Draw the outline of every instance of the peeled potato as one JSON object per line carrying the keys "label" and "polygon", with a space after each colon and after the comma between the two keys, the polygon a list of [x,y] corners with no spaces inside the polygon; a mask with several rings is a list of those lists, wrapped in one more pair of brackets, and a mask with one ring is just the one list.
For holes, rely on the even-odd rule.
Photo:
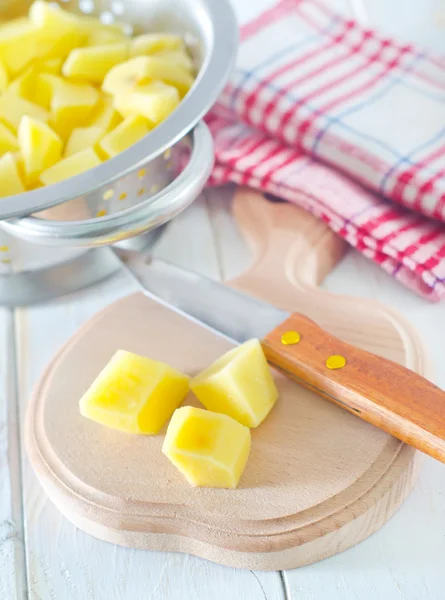
{"label": "peeled potato", "polygon": [[9,76],[5,65],[0,59],[0,93],[3,93],[6,89],[9,83]]}
{"label": "peeled potato", "polygon": [[99,92],[92,86],[86,83],[78,83],[70,82],[54,75],[46,74],[42,74],[39,78],[39,101],[45,105],[49,102],[51,115],[50,122],[57,133],[61,136],[63,140],[67,140],[72,130],[85,124],[99,100]]}
{"label": "peeled potato", "polygon": [[185,69],[192,73],[195,67],[192,59],[185,50],[161,50],[163,51],[156,52],[153,56],[162,58]]}
{"label": "peeled potato", "polygon": [[7,195],[55,183],[93,167],[125,150],[146,135],[175,109],[194,82],[194,65],[181,36],[167,33],[148,33],[132,37],[127,36],[127,26],[118,23],[106,24],[92,16],[71,13],[63,9],[60,2],[35,0],[31,5],[27,16],[0,23],[0,195]]}
{"label": "peeled potato", "polygon": [[102,162],[93,149],[90,148],[62,160],[40,174],[40,182],[44,185],[54,184],[79,174],[97,166]]}
{"label": "peeled potato", "polygon": [[27,182],[31,185],[35,184],[38,180],[40,173],[52,166],[61,159],[63,146],[62,141],[58,135],[46,124],[30,117],[24,116],[21,121],[18,132],[18,139],[23,160]]}
{"label": "peeled potato", "polygon": [[91,32],[88,37],[87,46],[101,46],[109,44],[114,44],[122,42],[128,40],[123,34],[116,31],[108,28],[100,28]]}
{"label": "peeled potato", "polygon": [[16,138],[10,130],[10,129],[1,123],[0,124],[0,156],[8,152],[14,152],[18,150],[19,146]]}
{"label": "peeled potato", "polygon": [[38,32],[38,44],[36,55],[46,58],[65,58],[69,53],[73,49],[83,45],[86,41],[88,35],[80,19],[74,15],[62,10],[57,6],[40,0],[36,0],[31,7],[29,11],[30,20],[35,28]]}
{"label": "peeled potato", "polygon": [[107,132],[115,128],[122,120],[113,105],[112,99],[108,97],[104,97],[98,103],[93,111],[89,120],[89,124],[92,126],[96,126],[102,128]]}
{"label": "peeled potato", "polygon": [[130,56],[133,57],[152,54],[164,50],[176,50],[184,48],[184,42],[181,36],[165,33],[160,34],[154,33],[147,33],[135,37],[131,40],[130,47]]}
{"label": "peeled potato", "polygon": [[71,52],[63,66],[62,71],[63,75],[71,79],[77,79],[84,80],[95,83],[102,83],[104,78],[111,68],[127,59],[128,55],[128,42],[121,42],[121,43],[75,49]]}
{"label": "peeled potato", "polygon": [[152,125],[156,125],[168,117],[171,112],[177,107],[180,101],[180,97],[176,88],[159,81],[155,81],[144,85],[137,86],[129,91],[120,95],[115,98],[115,108],[125,117],[134,114],[143,115]]}
{"label": "peeled potato", "polygon": [[115,129],[103,138],[99,145],[100,149],[108,159],[122,152],[138,141],[147,134],[149,133],[150,129],[147,121],[140,116],[136,115],[127,118]]}
{"label": "peeled potato", "polygon": [[65,154],[65,158],[89,148],[97,149],[99,143],[107,132],[103,127],[92,125],[88,127],[75,128],[72,132],[66,145]]}
{"label": "peeled potato", "polygon": [[13,21],[0,30],[0,59],[5,66],[8,72],[13,76],[19,74],[39,53],[38,48],[40,39],[37,28],[31,23],[26,20],[20,20],[16,22]]}
{"label": "peeled potato", "polygon": [[47,122],[50,116],[48,112],[41,107],[13,93],[5,92],[0,98],[0,120],[9,126],[13,131],[17,131],[23,116],[27,115],[43,122]]}
{"label": "peeled potato", "polygon": [[12,153],[8,153],[0,158],[0,197],[5,197],[21,193],[25,191],[25,188],[21,180],[15,159]]}
{"label": "peeled potato", "polygon": [[112,95],[121,94],[137,85],[138,83],[158,80],[176,87],[182,97],[184,96],[193,84],[193,78],[188,71],[165,58],[157,56],[140,56],[122,63],[112,68],[108,73],[104,80],[102,88],[104,91]]}

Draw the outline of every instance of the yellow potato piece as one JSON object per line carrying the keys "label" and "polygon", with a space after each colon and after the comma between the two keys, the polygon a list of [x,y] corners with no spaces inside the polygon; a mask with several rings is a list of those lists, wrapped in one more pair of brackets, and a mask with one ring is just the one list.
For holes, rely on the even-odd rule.
{"label": "yellow potato piece", "polygon": [[20,124],[18,132],[18,139],[23,160],[27,183],[31,185],[35,184],[38,180],[40,173],[46,170],[59,161],[62,155],[63,145],[61,140],[57,134],[45,123],[36,120],[28,116],[24,116]]}
{"label": "yellow potato piece", "polygon": [[[17,167],[20,178],[22,182],[26,182],[26,176],[24,162],[23,158],[19,150],[17,151],[12,153]],[[28,186],[27,184],[27,189],[33,189],[33,186]]]}
{"label": "yellow potato piece", "polygon": [[146,120],[142,116],[135,115],[127,118],[112,131],[103,138],[99,144],[101,150],[107,158],[113,157],[122,152],[138,141],[143,137],[149,133],[150,129]]}
{"label": "yellow potato piece", "polygon": [[86,41],[88,34],[80,19],[71,13],[64,11],[59,7],[40,0],[36,0],[32,5],[29,11],[29,16],[31,21],[38,32],[38,40],[37,55],[47,58],[65,58],[72,49],[82,46]]}
{"label": "yellow potato piece", "polygon": [[109,44],[115,44],[121,42],[127,41],[128,44],[128,39],[122,34],[116,31],[111,29],[100,28],[93,31],[89,34],[87,44],[89,46],[101,46]]}
{"label": "yellow potato piece", "polygon": [[76,49],[71,52],[63,66],[62,72],[65,77],[90,81],[94,83],[101,83],[106,75],[112,67],[125,61],[128,56],[128,42],[123,42],[118,44],[112,44]]}
{"label": "yellow potato piece", "polygon": [[135,37],[131,40],[130,47],[130,56],[133,57],[153,54],[153,53],[164,50],[177,50],[185,48],[183,38],[177,35],[164,33],[160,34],[152,33],[147,33]]}
{"label": "yellow potato piece", "polygon": [[14,152],[18,150],[19,146],[16,138],[11,132],[4,124],[0,123],[0,156],[8,152]]}
{"label": "yellow potato piece", "polygon": [[41,107],[19,96],[7,91],[7,92],[0,96],[0,120],[7,124],[12,130],[16,132],[23,116],[27,115],[43,122],[47,122],[49,118],[49,113]]}
{"label": "yellow potato piece", "polygon": [[52,75],[56,75],[60,68],[62,62],[61,59],[52,59],[45,61],[38,61],[25,69],[7,88],[7,92],[18,95],[41,106],[46,109],[49,109],[52,90],[52,86],[48,83],[45,87],[45,92],[43,95],[40,76]]}
{"label": "yellow potato piece", "polygon": [[274,405],[278,397],[278,392],[268,364],[259,341],[254,339],[249,341],[227,353],[190,381],[190,388],[207,409],[215,412],[227,414],[248,427],[257,427],[266,417]]}
{"label": "yellow potato piece", "polygon": [[8,153],[0,158],[0,197],[5,197],[21,193],[26,191],[19,174],[16,162],[12,153]]}
{"label": "yellow potato piece", "polygon": [[188,377],[166,364],[125,351],[118,350],[90,387],[80,401],[80,410],[81,414],[103,425],[129,433],[150,435],[158,433],[177,407],[181,404],[188,392]]}
{"label": "yellow potato piece", "polygon": [[164,59],[183,68],[192,73],[195,69],[194,63],[192,59],[185,50],[162,50],[154,54],[155,57],[159,57]]}
{"label": "yellow potato piece", "polygon": [[73,130],[70,136],[65,149],[65,158],[89,148],[93,148],[96,152],[99,141],[106,135],[106,130],[102,127],[92,125],[88,127],[77,128]]}
{"label": "yellow potato piece", "polygon": [[20,96],[28,100],[32,101],[34,96],[33,92],[36,78],[38,74],[34,66],[30,66],[23,71],[21,75],[14,79],[10,84],[7,89],[7,93]]}
{"label": "yellow potato piece", "polygon": [[140,85],[127,92],[115,97],[115,108],[125,117],[135,114],[143,115],[153,125],[157,125],[171,114],[180,102],[179,94],[176,88],[159,81],[155,81],[144,85]]}
{"label": "yellow potato piece", "polygon": [[99,165],[102,162],[93,149],[88,149],[83,151],[62,160],[40,174],[40,182],[44,185],[51,185],[67,179]]}
{"label": "yellow potato piece", "polygon": [[162,451],[184,476],[190,485],[194,486],[218,488],[236,488],[247,462],[251,445],[251,437],[250,430],[227,415],[220,414],[188,406],[177,409],[174,413],[169,425],[163,445]]}
{"label": "yellow potato piece", "polygon": [[193,78],[187,70],[171,62],[167,59],[157,56],[140,56],[131,59],[112,68],[108,73],[104,80],[102,88],[105,92],[113,95],[122,94],[130,90],[140,83],[158,80],[171,85],[177,88],[181,96],[184,96],[193,84]]}
{"label": "yellow potato piece", "polygon": [[115,128],[122,120],[118,113],[113,106],[112,99],[108,97],[102,97],[95,108],[89,121],[90,125],[102,128],[107,132]]}
{"label": "yellow potato piece", "polygon": [[0,60],[0,93],[4,92],[8,86],[9,82],[9,76],[5,65],[3,61]]}
{"label": "yellow potato piece", "polygon": [[50,58],[52,59],[47,59],[39,61],[36,66],[38,71],[39,70],[46,73],[50,73],[56,75],[60,74],[63,63],[63,58]]}
{"label": "yellow potato piece", "polygon": [[25,20],[12,21],[0,29],[0,59],[4,64],[11,75],[15,76],[21,71],[39,54],[38,49],[40,40],[38,31],[34,24]]}
{"label": "yellow potato piece", "polygon": [[120,94],[133,88],[140,82],[147,78],[147,65],[145,57],[137,57],[124,62],[119,65],[117,65],[110,70],[104,79],[102,86],[103,91],[113,96],[117,94]]}
{"label": "yellow potato piece", "polygon": [[84,83],[75,83],[67,81],[52,75],[43,75],[39,78],[42,83],[41,92],[45,87],[45,81],[48,85],[50,100],[51,119],[50,121],[55,131],[65,140],[68,138],[72,130],[87,123],[88,119],[99,100],[100,96],[99,92],[91,85]]}

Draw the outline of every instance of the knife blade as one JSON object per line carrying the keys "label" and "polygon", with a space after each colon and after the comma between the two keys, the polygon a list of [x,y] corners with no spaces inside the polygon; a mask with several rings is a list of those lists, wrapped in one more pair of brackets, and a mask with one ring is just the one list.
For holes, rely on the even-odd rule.
{"label": "knife blade", "polygon": [[[254,337],[260,339],[268,362],[273,366],[302,385],[364,420],[439,460],[445,463],[445,392],[421,376],[396,363],[352,346],[332,336],[306,317],[298,313],[290,314],[224,285],[151,256],[149,252],[135,252],[114,248],[115,254],[125,269],[139,285],[145,294],[235,342],[241,343]],[[294,342],[288,344],[287,337],[291,331]]]}
{"label": "knife blade", "polygon": [[266,303],[248,296],[212,280],[157,258],[153,258],[150,252],[141,253],[120,249],[113,249],[125,269],[140,286],[144,292],[186,316],[191,317],[239,344],[252,338],[261,338],[291,315]]}

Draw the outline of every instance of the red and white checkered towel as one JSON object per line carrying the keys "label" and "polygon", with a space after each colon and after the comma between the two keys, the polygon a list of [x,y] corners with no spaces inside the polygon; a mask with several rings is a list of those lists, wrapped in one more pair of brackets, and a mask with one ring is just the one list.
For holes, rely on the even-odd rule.
{"label": "red and white checkered towel", "polygon": [[210,183],[217,184],[232,181],[263,190],[296,203],[327,222],[338,234],[405,284],[434,301],[445,296],[445,129],[445,62],[406,44],[401,44],[332,12],[318,0],[283,0],[242,29],[238,63],[233,78],[207,119],[215,138],[217,162]]}

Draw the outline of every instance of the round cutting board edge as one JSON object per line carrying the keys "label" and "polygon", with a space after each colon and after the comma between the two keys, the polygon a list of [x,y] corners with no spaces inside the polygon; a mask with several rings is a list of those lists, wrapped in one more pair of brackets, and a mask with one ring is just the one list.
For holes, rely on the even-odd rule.
{"label": "round cutting board edge", "polygon": [[[207,534],[207,538],[216,537],[211,545],[216,553],[224,554],[216,561],[235,566],[250,566],[254,561],[258,568],[284,568],[279,556],[283,553],[293,561],[293,567],[301,564],[302,556],[308,556],[304,551],[299,559],[297,549],[309,545],[315,549],[314,542],[319,538],[325,556],[330,555],[325,542],[336,532],[351,527],[351,514],[356,522],[366,513],[368,525],[363,531],[363,538],[381,526],[382,517],[380,513],[385,512],[385,521],[399,505],[410,489],[414,474],[413,469],[406,467],[412,459],[413,450],[400,444],[401,449],[394,460],[374,486],[350,505],[344,507],[343,511],[335,511],[314,522],[310,528],[293,530],[290,525],[277,536],[281,539],[274,539],[273,535],[253,536],[238,536],[233,532],[227,536],[215,531],[215,537]],[[86,495],[83,499],[75,495],[70,498],[69,490],[48,465],[36,440],[34,426],[38,421],[33,413],[41,390],[36,389],[28,415],[26,433],[26,441],[30,458],[50,496],[68,518],[90,533],[104,539],[125,545],[132,545],[138,535],[131,527],[141,527],[141,523],[125,523],[125,519],[118,515],[117,521],[123,529],[116,528],[111,524],[113,511],[88,500]],[[176,523],[175,527],[181,528],[180,545],[168,524],[162,523],[162,518],[155,518],[150,525],[152,532],[140,531],[138,547],[153,548],[154,540],[153,536],[167,537],[171,544],[168,549],[192,552],[198,547],[202,549],[209,546],[192,522]],[[258,547],[265,549],[258,555],[263,557],[263,566],[259,566],[259,558],[253,556]],[[200,550],[194,553],[213,560],[212,553],[206,550],[205,555]],[[90,322],[76,335],[81,335],[94,325]],[[246,552],[252,559],[241,560],[238,555]],[[379,481],[386,479],[384,486],[379,490]],[[289,544],[294,546],[295,552],[289,554]],[[100,536],[92,531],[99,531],[101,527],[105,528]],[[110,533],[109,537],[105,534],[108,526]],[[119,539],[118,530],[122,531],[122,538]],[[372,498],[376,504],[369,507]],[[337,540],[332,547],[339,548]],[[238,549],[240,545],[245,548],[243,552]],[[235,539],[232,544],[230,539],[235,534]],[[98,514],[105,518],[98,520]],[[44,389],[45,376],[42,381]],[[152,533],[157,530],[163,533]],[[274,549],[281,546],[279,550]]]}

